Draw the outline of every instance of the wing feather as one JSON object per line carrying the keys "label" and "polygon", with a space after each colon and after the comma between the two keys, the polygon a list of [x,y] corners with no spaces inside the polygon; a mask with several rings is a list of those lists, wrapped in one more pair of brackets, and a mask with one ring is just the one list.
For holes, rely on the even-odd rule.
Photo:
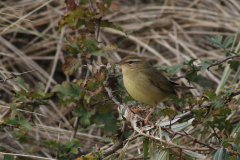
{"label": "wing feather", "polygon": [[161,91],[172,94],[177,96],[177,94],[174,88],[174,84],[165,77],[161,72],[162,71],[157,70],[151,66],[148,66],[152,68],[151,69],[147,68],[149,69],[144,69],[144,68],[139,71],[142,72],[147,76],[147,78],[151,84],[155,86],[161,90]]}

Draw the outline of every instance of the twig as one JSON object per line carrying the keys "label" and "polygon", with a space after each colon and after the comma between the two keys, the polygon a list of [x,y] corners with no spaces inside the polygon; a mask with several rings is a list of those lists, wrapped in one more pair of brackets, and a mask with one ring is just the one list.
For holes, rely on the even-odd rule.
{"label": "twig", "polygon": [[77,130],[79,125],[80,117],[76,117],[74,122],[73,129],[71,136],[70,141],[74,138],[76,137]]}
{"label": "twig", "polygon": [[[238,55],[229,56],[222,60],[210,65],[207,69],[208,70],[212,67],[218,65],[219,65],[224,62],[228,60],[233,58],[240,57],[240,54],[236,54]],[[198,68],[195,69],[185,75],[177,77],[172,77],[171,80],[177,80],[183,78],[185,78],[193,73],[197,72],[201,70],[199,66]]]}
{"label": "twig", "polygon": [[12,109],[10,107],[2,116],[0,119],[4,119],[11,113]]}
{"label": "twig", "polygon": [[118,150],[119,149],[123,147],[123,142],[125,139],[123,134],[122,134],[119,140],[115,143],[113,144],[115,145],[113,145],[107,149],[105,150],[104,151],[105,154],[104,155],[105,157],[112,154]]}
{"label": "twig", "polygon": [[16,75],[16,74],[11,73],[12,76],[3,80],[0,80],[0,82],[6,83],[5,82],[8,80],[13,79],[15,78],[23,75],[29,73],[36,71],[37,70],[30,70],[32,71],[27,71]]}
{"label": "twig", "polygon": [[223,60],[211,65],[206,69],[209,69],[211,67],[218,65],[228,60],[233,58],[240,57],[240,54],[237,55],[229,56],[224,59]]}

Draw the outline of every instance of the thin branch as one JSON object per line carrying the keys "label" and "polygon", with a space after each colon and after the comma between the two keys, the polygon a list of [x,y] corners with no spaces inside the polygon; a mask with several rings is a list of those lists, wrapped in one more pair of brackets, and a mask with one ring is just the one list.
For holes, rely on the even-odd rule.
{"label": "thin branch", "polygon": [[117,142],[113,143],[115,144],[113,145],[107,149],[105,150],[104,151],[105,154],[104,155],[105,157],[112,154],[118,150],[119,149],[123,147],[123,142],[125,139],[123,133],[120,138]]}
{"label": "thin branch", "polygon": [[74,137],[75,139],[77,131],[79,125],[80,119],[81,118],[77,116],[75,119],[73,127],[73,130],[70,138],[70,142]]}
{"label": "thin branch", "polygon": [[[235,57],[240,57],[240,54],[236,54],[238,55],[229,56],[222,60],[210,65],[207,69],[209,70],[210,68],[214,66],[219,65],[224,62],[230,59],[237,58]],[[201,70],[199,66],[198,68],[197,68],[186,74],[182,76],[176,77],[172,77],[171,80],[177,80],[183,78],[185,78],[193,73],[197,72]]]}
{"label": "thin branch", "polygon": [[240,54],[236,54],[238,55],[229,56],[224,59],[223,60],[211,65],[206,69],[209,69],[211,67],[218,65],[228,60],[233,58],[240,57]]}
{"label": "thin branch", "polygon": [[21,73],[17,74],[17,75],[13,73],[11,73],[12,76],[3,80],[0,80],[0,82],[3,82],[4,83],[8,80],[13,79],[17,77],[21,76],[28,73],[34,72],[37,70],[30,70],[32,71],[28,71]]}
{"label": "thin branch", "polygon": [[11,147],[11,146],[1,143],[0,144],[0,148],[2,148],[13,153],[21,154],[25,153],[24,152]]}

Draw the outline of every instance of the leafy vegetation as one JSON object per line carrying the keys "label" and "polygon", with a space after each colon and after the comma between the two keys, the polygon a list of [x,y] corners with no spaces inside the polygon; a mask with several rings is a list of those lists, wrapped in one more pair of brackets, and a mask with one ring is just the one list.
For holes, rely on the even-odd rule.
{"label": "leafy vegetation", "polygon": [[[232,36],[207,36],[203,38],[205,44],[214,48],[214,51],[221,50],[221,59],[214,59],[210,57],[200,60],[194,56],[169,66],[161,65],[156,64],[155,58],[151,58],[150,53],[143,54],[147,59],[152,60],[156,67],[166,73],[172,81],[185,80],[186,85],[192,84],[196,89],[190,92],[182,91],[181,97],[172,96],[155,111],[150,126],[143,125],[145,111],[139,115],[131,113],[127,106],[134,108],[141,104],[133,100],[126,92],[123,85],[120,71],[112,58],[116,53],[123,42],[130,39],[138,42],[141,47],[142,43],[129,33],[125,32],[122,27],[104,18],[109,12],[117,14],[122,10],[113,0],[108,0],[101,3],[82,0],[77,4],[72,0],[65,0],[67,10],[58,22],[58,36],[67,28],[73,30],[76,34],[67,36],[62,45],[67,53],[62,64],[62,71],[67,80],[58,84],[52,80],[53,86],[49,88],[49,84],[41,82],[32,84],[23,77],[38,71],[33,70],[19,74],[14,73],[2,80],[4,85],[9,82],[11,86],[11,101],[5,103],[6,109],[1,110],[1,133],[8,136],[20,145],[21,149],[11,148],[5,141],[0,147],[5,159],[14,159],[14,154],[18,154],[18,160],[22,157],[35,158],[43,158],[45,154],[52,159],[75,159],[79,160],[88,159],[121,159],[135,157],[144,159],[203,159],[210,157],[214,159],[240,159],[239,118],[240,93],[239,82],[240,71],[239,63],[240,59],[239,30]],[[126,39],[120,39],[121,43],[114,44],[116,41],[104,43],[100,39],[101,29],[108,29],[114,33],[121,33]],[[40,140],[32,137],[33,131],[45,136]],[[77,133],[94,139],[87,142],[85,138],[77,139]],[[51,105],[60,116],[56,119],[51,116],[52,110]],[[46,115],[37,113],[44,108],[50,113]],[[93,130],[99,132],[99,137],[90,135]],[[61,110],[72,110],[66,114],[59,113]],[[54,129],[47,125],[54,120]],[[39,117],[47,120],[45,126]],[[66,137],[66,131],[70,132],[72,136]],[[163,61],[168,65],[169,62],[160,56]],[[216,75],[220,77],[219,81],[214,79]],[[134,151],[130,149],[135,144]],[[222,76],[216,72],[223,72]],[[160,44],[165,43],[164,38]],[[154,53],[153,49],[146,47]],[[182,72],[181,76],[176,74]],[[45,150],[40,153],[41,148]],[[163,28],[162,32],[167,32]],[[52,130],[53,134],[48,134]],[[89,144],[90,148],[86,149]]]}

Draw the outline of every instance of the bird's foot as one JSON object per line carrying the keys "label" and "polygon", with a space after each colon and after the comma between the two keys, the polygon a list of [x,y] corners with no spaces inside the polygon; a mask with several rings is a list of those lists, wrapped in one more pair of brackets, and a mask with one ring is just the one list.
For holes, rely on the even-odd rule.
{"label": "bird's foot", "polygon": [[140,117],[140,113],[138,111],[143,108],[147,106],[148,105],[145,105],[136,109],[131,109],[131,108],[127,106],[128,109],[132,112],[139,115]]}
{"label": "bird's foot", "polygon": [[149,121],[150,117],[151,114],[149,114],[145,119],[144,121],[145,125],[149,125]]}

